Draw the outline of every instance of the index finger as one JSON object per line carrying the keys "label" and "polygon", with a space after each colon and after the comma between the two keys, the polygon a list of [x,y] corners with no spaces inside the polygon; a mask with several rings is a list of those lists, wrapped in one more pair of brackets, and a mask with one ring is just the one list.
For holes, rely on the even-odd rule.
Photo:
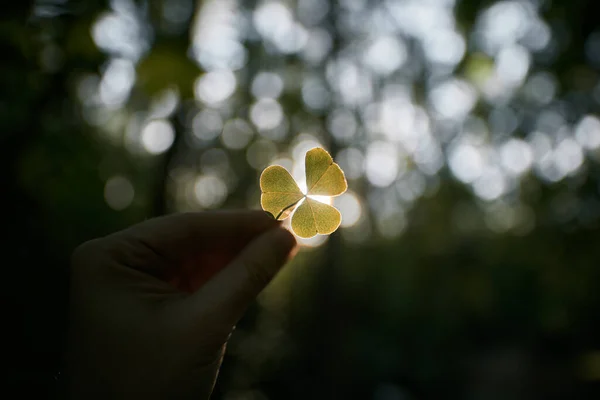
{"label": "index finger", "polygon": [[267,230],[278,226],[280,223],[263,211],[255,210],[221,210],[219,211],[191,212],[174,214],[150,219],[107,237],[107,239],[122,242],[126,242],[134,246],[141,246],[149,248],[161,256],[175,261],[217,244],[224,243],[229,243],[234,247],[245,244]]}

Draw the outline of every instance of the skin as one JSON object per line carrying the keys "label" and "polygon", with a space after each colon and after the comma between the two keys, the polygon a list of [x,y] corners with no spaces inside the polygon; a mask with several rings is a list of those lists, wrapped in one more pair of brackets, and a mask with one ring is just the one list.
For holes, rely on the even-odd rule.
{"label": "skin", "polygon": [[68,371],[68,391],[71,399],[166,399],[208,399],[212,392],[228,339],[246,309],[286,262],[297,252],[295,237],[271,217],[261,211],[220,211],[178,214],[149,220],[108,236],[85,243],[76,249],[72,257]]}

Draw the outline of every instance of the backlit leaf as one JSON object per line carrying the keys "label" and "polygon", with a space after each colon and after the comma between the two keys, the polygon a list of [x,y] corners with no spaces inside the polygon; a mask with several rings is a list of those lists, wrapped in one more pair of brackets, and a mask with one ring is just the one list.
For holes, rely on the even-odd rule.
{"label": "backlit leaf", "polygon": [[309,238],[319,234],[331,234],[338,228],[341,222],[341,215],[335,207],[329,205],[307,197],[296,210],[292,218],[292,228],[297,235],[303,238]]}
{"label": "backlit leaf", "polygon": [[341,213],[334,207],[306,196],[337,196],[347,191],[347,183],[343,172],[325,149],[315,148],[308,151],[305,158],[308,195],[303,194],[287,170],[277,165],[266,168],[261,175],[260,180],[262,208],[279,220],[285,219],[292,214],[291,226],[293,231],[302,238],[309,238],[319,234],[331,234],[338,228],[341,222]]}
{"label": "backlit leaf", "polygon": [[264,170],[260,177],[261,197],[261,208],[281,220],[286,219],[294,209],[293,205],[299,202],[304,196],[294,180],[287,170],[280,166],[276,165],[269,167]]}
{"label": "backlit leaf", "polygon": [[314,148],[307,152],[305,160],[305,166],[307,181],[308,195],[336,196],[344,193],[347,189],[347,182],[344,174],[340,167],[335,163],[330,155],[323,148]]}

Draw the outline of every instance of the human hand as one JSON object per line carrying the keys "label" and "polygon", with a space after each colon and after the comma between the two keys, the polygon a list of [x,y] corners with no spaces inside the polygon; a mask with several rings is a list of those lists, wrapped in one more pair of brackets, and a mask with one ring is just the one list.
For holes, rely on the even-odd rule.
{"label": "human hand", "polygon": [[294,236],[266,213],[259,211],[220,211],[179,214],[149,220],[108,236],[85,243],[76,249],[72,259],[68,372],[68,388],[71,398],[102,399],[136,398],[153,399],[208,399],[212,391],[229,337],[235,325],[247,307],[287,261],[295,254],[296,244]]}

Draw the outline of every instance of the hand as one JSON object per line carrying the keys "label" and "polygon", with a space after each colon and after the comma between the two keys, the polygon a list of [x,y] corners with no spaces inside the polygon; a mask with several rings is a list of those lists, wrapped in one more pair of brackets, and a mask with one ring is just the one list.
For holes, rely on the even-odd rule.
{"label": "hand", "polygon": [[181,214],[152,219],[103,238],[84,243],[73,254],[72,267],[68,383],[71,399],[117,399],[121,398],[168,399],[208,399],[212,391],[230,333],[247,307],[295,252],[296,244],[294,236],[263,211],[222,211]]}

